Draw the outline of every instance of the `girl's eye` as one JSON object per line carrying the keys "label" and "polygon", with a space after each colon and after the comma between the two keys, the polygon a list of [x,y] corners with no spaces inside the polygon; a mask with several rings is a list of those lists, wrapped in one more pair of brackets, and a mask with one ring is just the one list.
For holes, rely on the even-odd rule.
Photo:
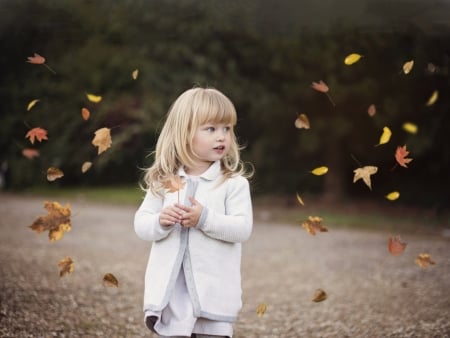
{"label": "girl's eye", "polygon": [[224,128],[224,132],[229,132],[231,129],[231,127],[227,126],[225,127]]}
{"label": "girl's eye", "polygon": [[215,128],[211,126],[210,126],[205,129],[210,132],[214,132],[215,130]]}

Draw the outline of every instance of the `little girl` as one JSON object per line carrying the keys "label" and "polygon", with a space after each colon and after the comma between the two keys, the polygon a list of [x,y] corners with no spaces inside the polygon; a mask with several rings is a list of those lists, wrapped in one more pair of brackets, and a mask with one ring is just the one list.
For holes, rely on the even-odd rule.
{"label": "little girl", "polygon": [[240,264],[241,260],[241,243],[247,240],[251,234],[253,221],[249,183],[240,158],[239,147],[234,132],[237,116],[232,102],[218,90],[210,88],[193,88],[182,93],[171,107],[157,143],[154,163],[145,173],[146,196],[135,215],[134,226],[137,234],[142,240],[153,241],[145,277],[144,307],[145,321],[148,328],[163,337],[232,337],[234,322],[242,305]]}

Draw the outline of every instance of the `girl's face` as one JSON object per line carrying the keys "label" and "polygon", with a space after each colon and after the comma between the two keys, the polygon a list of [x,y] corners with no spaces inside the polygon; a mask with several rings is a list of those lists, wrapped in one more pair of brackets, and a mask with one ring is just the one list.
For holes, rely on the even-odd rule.
{"label": "girl's face", "polygon": [[189,174],[202,174],[211,164],[211,163],[221,159],[226,156],[230,149],[232,134],[232,126],[228,124],[210,122],[197,127],[192,143],[193,151],[197,158],[196,168],[187,168]]}

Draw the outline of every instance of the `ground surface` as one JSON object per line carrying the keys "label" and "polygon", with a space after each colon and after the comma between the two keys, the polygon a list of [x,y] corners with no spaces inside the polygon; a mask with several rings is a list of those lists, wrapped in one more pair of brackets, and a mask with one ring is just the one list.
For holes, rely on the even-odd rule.
{"label": "ground surface", "polygon": [[[244,245],[243,272],[244,306],[235,327],[235,338],[260,337],[450,337],[450,295],[450,239],[440,235],[402,236],[408,245],[404,254],[395,258],[387,252],[387,240],[391,234],[335,229],[329,224],[330,231],[312,236],[299,226],[256,220],[251,240]],[[82,200],[70,201],[72,210],[72,230],[58,242],[50,243],[46,233],[36,234],[27,227],[37,216],[46,214],[42,199],[0,194],[0,337],[156,337],[145,329],[142,319],[143,276],[150,245],[136,237],[132,224],[135,208],[96,204],[92,205]],[[60,278],[57,263],[68,255],[75,261],[75,271],[71,274]],[[437,264],[426,269],[420,268],[413,262],[420,252],[429,252]],[[102,283],[103,274],[110,272],[119,279],[119,288],[104,287]],[[325,290],[329,296],[325,301],[317,303],[310,301],[317,288]],[[256,315],[256,308],[260,303],[267,303],[267,310],[261,318]],[[68,201],[58,200],[65,205]]]}

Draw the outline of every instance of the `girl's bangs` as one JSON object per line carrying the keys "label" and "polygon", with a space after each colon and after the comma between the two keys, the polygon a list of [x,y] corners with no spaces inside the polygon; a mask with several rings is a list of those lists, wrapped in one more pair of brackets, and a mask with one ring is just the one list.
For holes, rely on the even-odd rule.
{"label": "girl's bangs", "polygon": [[199,109],[198,114],[198,119],[199,125],[210,123],[214,123],[229,124],[233,126],[236,124],[237,120],[236,112],[234,106],[229,102],[223,101],[219,99],[215,102],[209,102],[202,107],[204,109]]}

